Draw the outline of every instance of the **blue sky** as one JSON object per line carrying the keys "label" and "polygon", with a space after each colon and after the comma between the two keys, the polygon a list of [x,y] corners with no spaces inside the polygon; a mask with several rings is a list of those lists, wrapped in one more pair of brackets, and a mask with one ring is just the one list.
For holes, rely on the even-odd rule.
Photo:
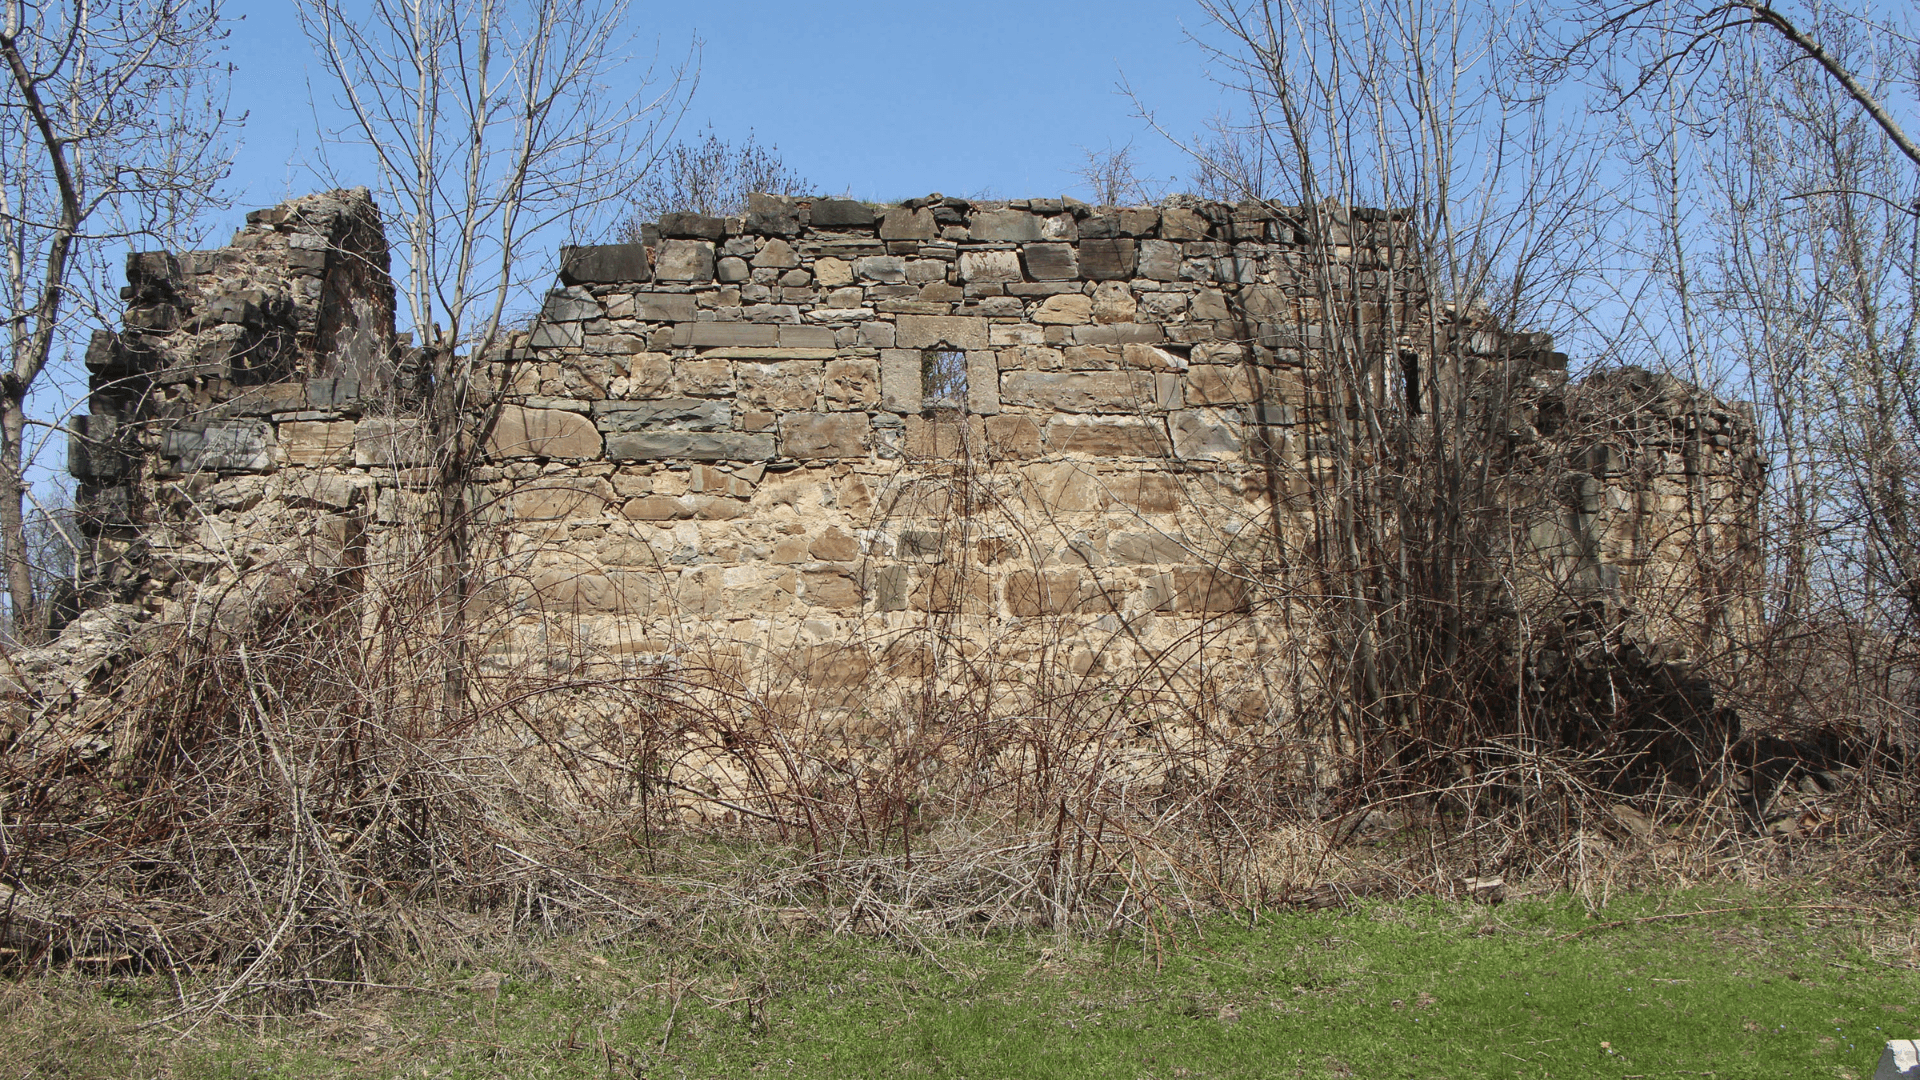
{"label": "blue sky", "polygon": [[[1124,77],[1172,131],[1189,134],[1230,101],[1207,77],[1203,56],[1185,35],[1207,29],[1196,6],[1179,0],[977,0],[964,4],[826,5],[738,1],[721,4],[636,3],[639,48],[668,62],[682,57],[696,36],[702,43],[698,88],[681,131],[689,136],[710,121],[722,137],[737,141],[751,130],[760,142],[777,144],[789,166],[826,191],[870,199],[895,199],[930,193],[1014,197],[1080,194],[1073,172],[1086,149],[1133,144],[1144,175],[1185,178],[1189,170],[1179,151],[1142,126],[1117,86]],[[328,88],[286,0],[230,0],[233,107],[249,112],[230,185],[236,212],[314,189],[315,116],[308,87],[325,108]]]}

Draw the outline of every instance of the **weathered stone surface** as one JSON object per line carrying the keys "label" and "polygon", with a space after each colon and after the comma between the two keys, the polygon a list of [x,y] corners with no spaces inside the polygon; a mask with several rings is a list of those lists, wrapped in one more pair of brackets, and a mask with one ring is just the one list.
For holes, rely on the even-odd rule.
{"label": "weathered stone surface", "polygon": [[352,506],[356,500],[356,489],[348,477],[337,472],[309,470],[294,470],[280,475],[287,477],[282,496],[295,506],[303,505],[332,510],[343,510]]}
{"label": "weathered stone surface", "polygon": [[1010,615],[1023,618],[1062,615],[1076,610],[1080,595],[1082,572],[1073,568],[1039,572],[1028,570],[1014,571],[1007,576],[1005,590],[1007,609]]}
{"label": "weathered stone surface", "polygon": [[877,361],[864,359],[844,359],[829,361],[826,365],[824,375],[824,393],[829,404],[846,407],[869,408],[878,404],[880,399],[879,365]]}
{"label": "weathered stone surface", "polygon": [[529,583],[532,604],[539,610],[554,614],[602,614],[639,616],[647,613],[653,600],[652,582],[647,574],[630,571],[602,571],[587,565],[569,564],[541,567],[531,575]]}
{"label": "weathered stone surface", "polygon": [[923,354],[918,350],[885,349],[881,351],[880,370],[880,405],[883,410],[900,414],[919,413],[923,407]]}
{"label": "weathered stone surface", "polygon": [[658,224],[660,235],[665,238],[720,240],[725,236],[725,221],[720,218],[682,212],[669,212],[661,215]]}
{"label": "weathered stone surface", "polygon": [[823,257],[816,260],[813,267],[813,274],[820,287],[832,289],[851,285],[854,280],[852,268],[846,261],[833,257]]}
{"label": "weathered stone surface", "polygon": [[1188,368],[1184,399],[1188,405],[1221,405],[1250,404],[1257,398],[1250,373],[1242,366],[1199,364]]}
{"label": "weathered stone surface", "polygon": [[1095,345],[1156,344],[1165,340],[1165,329],[1157,323],[1114,323],[1106,325],[1078,326],[1072,331],[1072,340],[1075,344]]}
{"label": "weathered stone surface", "polygon": [[959,265],[961,280],[968,282],[1011,282],[1024,280],[1018,252],[1010,250],[996,250],[994,251],[966,252],[960,256]]}
{"label": "weathered stone surface", "polygon": [[1029,415],[998,415],[985,418],[985,433],[988,451],[992,457],[1007,459],[1021,459],[1039,456],[1042,451],[1042,435],[1040,425]]}
{"label": "weathered stone surface", "polygon": [[1168,427],[1172,437],[1174,453],[1181,458],[1224,458],[1240,455],[1242,448],[1238,415],[1229,412],[1178,410],[1169,413]]}
{"label": "weathered stone surface", "polygon": [[715,272],[716,280],[722,283],[739,283],[748,280],[751,272],[748,263],[743,259],[736,257],[724,257],[719,260]]}
{"label": "weathered stone surface", "polygon": [[750,407],[779,411],[796,410],[812,410],[816,406],[821,387],[821,363],[814,361],[788,361],[771,364],[737,364],[734,371],[741,401]]}
{"label": "weathered stone surface", "polygon": [[785,239],[769,239],[751,261],[752,265],[757,268],[789,269],[799,267],[801,263],[799,256]]}
{"label": "weathered stone surface", "polygon": [[995,241],[1024,243],[1041,239],[1040,221],[1027,211],[1011,210],[996,211],[977,212],[969,216],[969,228],[972,239],[980,241]]}
{"label": "weathered stone surface", "polygon": [[1116,280],[1130,278],[1135,274],[1137,256],[1136,243],[1131,239],[1106,239],[1102,240],[1083,240],[1080,245],[1079,260],[1082,276],[1092,280]]}
{"label": "weathered stone surface", "polygon": [[[597,401],[592,404],[593,425],[601,432],[624,432],[671,428],[686,430],[727,430],[732,424],[731,404],[722,400],[697,398],[664,398],[644,401]],[[597,456],[597,447],[594,455],[552,454],[547,456]]]}
{"label": "weathered stone surface", "polygon": [[271,467],[272,430],[267,424],[256,421],[230,420],[177,426],[168,430],[163,438],[162,455],[170,459],[176,471],[186,473],[201,471],[263,471]]}
{"label": "weathered stone surface", "polygon": [[1079,278],[1079,267],[1076,251],[1071,244],[1059,243],[1039,243],[1028,245],[1021,250],[1028,275],[1036,281],[1069,281]]}
{"label": "weathered stone surface", "polygon": [[528,345],[533,348],[578,348],[584,343],[584,332],[580,322],[569,322],[557,323],[542,321],[536,325],[529,338]]}
{"label": "weathered stone surface", "polygon": [[1114,563],[1132,565],[1163,565],[1185,563],[1194,560],[1185,538],[1177,534],[1159,531],[1119,532],[1110,535],[1107,544],[1107,555]]}
{"label": "weathered stone surface", "polygon": [[1178,245],[1164,240],[1145,240],[1140,242],[1138,250],[1138,272],[1140,276],[1156,281],[1169,282],[1178,280],[1181,261],[1181,253]]}
{"label": "weathered stone surface", "polygon": [[879,237],[888,240],[932,240],[937,234],[937,226],[931,208],[922,208],[915,210],[896,208],[887,211],[880,222]]}
{"label": "weathered stone surface", "polygon": [[781,450],[786,456],[801,460],[861,457],[866,453],[870,425],[865,413],[796,413],[782,417],[780,425]]}
{"label": "weathered stone surface", "polygon": [[[407,418],[378,418],[358,421],[354,436],[354,464],[359,465],[416,466],[431,463],[436,448],[423,420]],[[572,413],[556,413],[584,424],[584,419]]]}
{"label": "weathered stone surface", "polygon": [[664,282],[700,283],[712,280],[715,268],[715,246],[709,241],[683,240],[668,240],[662,242],[658,251],[654,268],[655,279]]}
{"label": "weathered stone surface", "polygon": [[1069,372],[1008,371],[1001,374],[1001,401],[1006,404],[1070,412],[1138,412],[1151,407],[1154,399],[1153,377],[1144,373],[1121,371]]}
{"label": "weathered stone surface", "polygon": [[1127,366],[1159,372],[1186,372],[1191,369],[1188,360],[1176,353],[1157,346],[1129,343],[1122,346],[1123,363]]}
{"label": "weathered stone surface", "polygon": [[1111,281],[1100,283],[1094,290],[1092,311],[1095,321],[1102,324],[1129,323],[1134,321],[1138,305],[1129,286],[1124,282]]}
{"label": "weathered stone surface", "polygon": [[857,278],[886,284],[905,283],[906,277],[905,261],[900,256],[868,256],[856,259],[853,265],[854,272]]}
{"label": "weathered stone surface", "polygon": [[1160,213],[1159,234],[1163,240],[1174,241],[1205,240],[1209,234],[1209,225],[1206,219],[1192,209],[1178,208],[1167,208]]}
{"label": "weathered stone surface", "polygon": [[966,353],[967,390],[966,397],[968,411],[975,415],[986,416],[998,414],[1001,410],[999,387],[999,366],[997,357],[993,352],[975,351]]}
{"label": "weathered stone surface", "polygon": [[814,228],[844,228],[869,227],[874,224],[875,216],[873,209],[865,204],[854,200],[836,199],[820,199],[813,202],[810,222]]}
{"label": "weathered stone surface", "polygon": [[686,326],[688,344],[696,348],[745,346],[749,347],[771,347],[780,344],[779,327],[773,324],[729,322],[698,322]]}
{"label": "weathered stone surface", "polygon": [[907,349],[946,347],[961,350],[984,349],[988,347],[988,324],[986,318],[959,316],[938,316],[902,315],[897,318],[898,345]]}
{"label": "weathered stone surface", "polygon": [[717,432],[654,431],[609,434],[606,439],[606,457],[615,460],[656,460],[679,459],[707,461],[754,461],[771,459],[776,452],[773,435]]}
{"label": "weathered stone surface", "polygon": [[1161,423],[1151,419],[1108,415],[1082,416],[1054,416],[1045,428],[1046,446],[1053,452],[1081,454],[1102,457],[1165,457],[1168,451],[1167,430]]}
{"label": "weathered stone surface", "polygon": [[564,289],[554,290],[548,294],[541,311],[541,318],[553,322],[576,321],[599,318],[603,312],[600,304],[585,287],[573,286]]}
{"label": "weathered stone surface", "polygon": [[1087,323],[1092,320],[1092,299],[1081,294],[1063,294],[1050,297],[1036,308],[1030,316],[1033,322],[1045,325],[1074,325]]}
{"label": "weathered stone surface", "polygon": [[277,432],[278,442],[288,464],[318,467],[348,464],[352,459],[355,424],[350,421],[298,421],[279,424]]}
{"label": "weathered stone surface", "polygon": [[567,285],[630,283],[645,282],[651,279],[651,270],[646,247],[641,244],[615,244],[595,246],[562,247],[560,251],[560,278]]}
{"label": "weathered stone surface", "polygon": [[651,293],[637,296],[634,307],[634,319],[647,322],[692,322],[695,317],[695,303],[692,295],[682,294]]}
{"label": "weathered stone surface", "polygon": [[558,520],[579,517],[600,517],[620,502],[609,482],[602,478],[563,475],[545,476],[515,488],[509,501],[515,518],[522,520]]}
{"label": "weathered stone surface", "polygon": [[1171,572],[1173,596],[1162,608],[1166,610],[1202,613],[1228,613],[1246,611],[1249,605],[1249,596],[1245,582],[1233,576],[1226,567],[1184,567]]}

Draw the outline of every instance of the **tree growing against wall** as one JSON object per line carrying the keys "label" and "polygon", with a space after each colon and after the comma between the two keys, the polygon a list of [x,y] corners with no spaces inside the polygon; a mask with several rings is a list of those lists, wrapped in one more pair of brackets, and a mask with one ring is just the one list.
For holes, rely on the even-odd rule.
{"label": "tree growing against wall", "polygon": [[225,113],[225,71],[214,61],[221,36],[219,0],[5,0],[0,9],[0,160],[0,316],[6,323],[6,370],[0,374],[0,543],[4,548],[9,621],[17,638],[36,635],[34,576],[24,514],[29,396],[81,318],[107,323],[114,305],[96,294],[106,257],[142,243],[173,247],[190,235],[203,211],[219,204],[218,188],[228,169],[226,142],[235,118]]}

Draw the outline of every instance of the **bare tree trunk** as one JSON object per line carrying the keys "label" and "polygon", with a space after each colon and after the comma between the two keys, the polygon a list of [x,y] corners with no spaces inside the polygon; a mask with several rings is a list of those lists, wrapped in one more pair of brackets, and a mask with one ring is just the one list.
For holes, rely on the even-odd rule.
{"label": "bare tree trunk", "polygon": [[38,640],[43,623],[36,609],[31,570],[27,548],[24,510],[25,480],[23,473],[23,451],[26,429],[23,395],[9,392],[0,401],[0,545],[4,546],[7,588],[10,607],[8,615],[12,637],[17,642],[30,644]]}

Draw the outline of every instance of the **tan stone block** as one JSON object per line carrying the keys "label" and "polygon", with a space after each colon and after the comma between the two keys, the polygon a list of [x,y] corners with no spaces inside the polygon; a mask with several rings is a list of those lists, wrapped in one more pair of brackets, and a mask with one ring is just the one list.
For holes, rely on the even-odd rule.
{"label": "tan stone block", "polygon": [[1110,477],[1108,490],[1115,501],[1133,510],[1143,513],[1172,513],[1189,504],[1190,500],[1178,476],[1158,472],[1133,472]]}
{"label": "tan stone block", "polygon": [[1158,421],[1132,417],[1094,415],[1090,416],[1056,416],[1048,424],[1045,437],[1048,447],[1055,452],[1074,453],[1100,457],[1162,457],[1168,454],[1168,440],[1165,426]]}
{"label": "tan stone block", "polygon": [[1046,513],[1080,512],[1097,510],[1106,505],[1108,498],[1100,476],[1089,466],[1071,462],[1051,462],[1022,466],[1021,471],[1026,483],[1025,495],[1031,506]]}
{"label": "tan stone block", "polygon": [[1162,239],[1190,241],[1205,240],[1208,235],[1208,224],[1205,218],[1194,210],[1182,208],[1169,208],[1161,211],[1160,226],[1160,235]]}
{"label": "tan stone block", "polygon": [[737,418],[737,426],[743,431],[753,433],[773,431],[777,425],[778,414],[763,410],[754,410],[740,413]]}
{"label": "tan stone block", "polygon": [[848,262],[834,257],[822,257],[817,259],[813,267],[813,273],[817,283],[822,287],[830,289],[844,287],[853,284],[854,278],[852,267]]}
{"label": "tan stone block", "polygon": [[1018,253],[1013,250],[965,251],[959,258],[959,271],[962,282],[1016,282],[1024,280]]}
{"label": "tan stone block", "polygon": [[487,444],[488,454],[494,458],[537,457],[583,460],[599,458],[603,449],[601,435],[588,416],[566,410],[526,408],[515,404],[502,407]]}
{"label": "tan stone block", "polygon": [[1041,345],[1046,343],[1046,330],[1042,327],[1026,323],[994,323],[990,325],[989,342],[991,347],[1002,348],[1026,345]]}
{"label": "tan stone block", "polygon": [[817,687],[847,688],[862,685],[868,680],[874,669],[873,661],[862,645],[823,644],[804,647],[796,652],[802,678],[810,685]]}
{"label": "tan stone block", "polygon": [[602,478],[561,476],[545,477],[515,489],[510,499],[514,516],[517,520],[553,520],[571,518],[595,518],[603,516],[618,499],[609,481]]}
{"label": "tan stone block", "polygon": [[758,614],[777,614],[792,606],[798,587],[798,574],[790,568],[771,568],[748,565],[726,567],[721,576],[721,585],[727,604],[735,611],[749,611]]}
{"label": "tan stone block", "polygon": [[855,569],[843,569],[808,571],[801,574],[802,598],[812,606],[848,612],[856,611],[861,607],[863,598]]}
{"label": "tan stone block", "polygon": [[1114,563],[1132,565],[1161,565],[1187,563],[1193,558],[1184,537],[1176,533],[1156,531],[1116,532],[1107,539],[1107,555]]}
{"label": "tan stone block", "polygon": [[1189,303],[1189,316],[1196,321],[1217,322],[1229,319],[1230,311],[1224,296],[1220,291],[1212,289],[1204,289],[1194,295]]}
{"label": "tan stone block", "polygon": [[1016,570],[1007,576],[1005,586],[1006,603],[1009,614],[1018,617],[1032,617],[1062,615],[1074,611],[1080,602],[1081,570],[1068,568],[1041,572],[1030,570]]}
{"label": "tan stone block", "polygon": [[905,451],[911,459],[954,459],[962,457],[967,453],[967,440],[970,433],[975,447],[982,445],[985,437],[983,418],[970,416],[960,420],[937,419],[914,415],[906,417],[906,432]]}
{"label": "tan stone block", "polygon": [[782,417],[780,423],[780,451],[787,456],[801,460],[865,457],[871,424],[865,413],[793,413]]}
{"label": "tan stone block", "polygon": [[1060,294],[1048,298],[1031,313],[1030,322],[1044,325],[1079,325],[1091,322],[1093,317],[1093,300],[1081,294]]}
{"label": "tan stone block", "polygon": [[1062,350],[1036,345],[1023,345],[999,351],[996,355],[998,364],[1003,371],[1014,370],[1051,371],[1062,369],[1065,365]]}
{"label": "tan stone block", "polygon": [[827,362],[824,374],[824,387],[827,400],[830,404],[866,409],[876,406],[880,400],[880,386],[879,365],[877,361],[866,359],[839,359]]}
{"label": "tan stone block", "polygon": [[1225,568],[1205,567],[1186,567],[1172,571],[1173,594],[1170,607],[1173,611],[1215,613],[1243,612],[1249,609],[1249,590],[1246,582],[1233,576]]}
{"label": "tan stone block", "polygon": [[923,407],[923,355],[919,350],[889,349],[881,351],[879,380],[881,407],[887,411],[902,414],[919,413]]}
{"label": "tan stone block", "polygon": [[1134,413],[1150,409],[1155,405],[1155,384],[1153,374],[1131,371],[1043,372],[1017,370],[1002,373],[1000,397],[1003,404],[1066,412]]}
{"label": "tan stone block", "polygon": [[584,564],[566,565],[540,567],[531,576],[532,601],[546,614],[645,614],[651,606],[652,583],[648,575],[642,572],[606,571]]}
{"label": "tan stone block", "polygon": [[1251,374],[1245,366],[1197,364],[1187,369],[1184,402],[1189,405],[1211,405],[1248,404],[1258,400]]}
{"label": "tan stone block", "polygon": [[984,614],[993,611],[993,592],[991,579],[979,570],[956,562],[933,565],[924,569],[910,597],[910,604],[915,610],[939,613],[953,613],[964,612]]}
{"label": "tan stone block", "polygon": [[622,508],[622,514],[632,520],[662,521],[693,518],[695,507],[675,496],[657,494],[631,499]]}
{"label": "tan stone block", "polygon": [[362,419],[354,427],[354,463],[361,466],[376,465],[409,466],[426,464],[434,458],[431,438],[422,421],[411,419]]}
{"label": "tan stone block", "polygon": [[897,340],[900,347],[907,349],[921,349],[943,347],[959,350],[984,349],[989,348],[988,321],[982,317],[961,316],[909,315],[897,316]]}
{"label": "tan stone block", "polygon": [[815,361],[785,361],[776,363],[760,364],[740,363],[735,366],[735,375],[740,388],[738,400],[748,407],[773,411],[812,410],[817,405],[821,386],[822,363]]}
{"label": "tan stone block", "polygon": [[627,397],[649,397],[660,396],[667,391],[673,380],[673,368],[671,360],[665,353],[640,353],[631,357],[626,364]]}
{"label": "tan stone block", "polygon": [[1041,452],[1041,429],[1032,416],[1021,414],[1005,414],[986,418],[984,431],[987,450],[990,457],[1001,459],[1020,459],[1038,456]]}
{"label": "tan stone block", "polygon": [[1134,321],[1137,303],[1128,284],[1118,281],[1105,281],[1096,286],[1092,302],[1091,311],[1094,321],[1101,324],[1130,323]]}
{"label": "tan stone block", "polygon": [[[346,464],[351,461],[355,426],[352,422],[290,421],[277,424],[278,443],[285,451],[284,463],[317,467]],[[265,468],[268,461],[263,454],[248,467]]]}
{"label": "tan stone block", "polygon": [[677,360],[673,388],[678,393],[693,396],[725,396],[733,393],[732,378],[732,366],[727,360]]}
{"label": "tan stone block", "polygon": [[805,548],[814,559],[831,562],[852,562],[860,556],[859,540],[836,526],[830,526]]}

